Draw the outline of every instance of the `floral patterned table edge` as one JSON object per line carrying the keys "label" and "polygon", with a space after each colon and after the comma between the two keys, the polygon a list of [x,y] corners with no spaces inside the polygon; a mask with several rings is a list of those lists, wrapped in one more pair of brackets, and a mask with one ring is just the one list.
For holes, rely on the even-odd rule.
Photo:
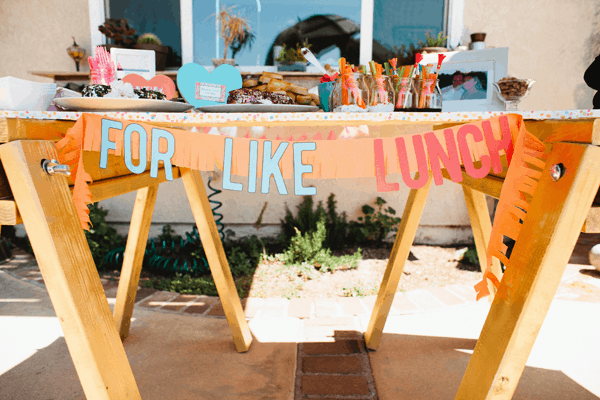
{"label": "floral patterned table edge", "polygon": [[[141,112],[97,112],[97,114],[113,118],[151,122],[186,123],[205,123],[210,122],[219,123],[238,122],[266,123],[298,121],[316,122],[355,121],[375,122],[386,121],[425,122],[457,122],[491,118],[506,114],[506,112],[462,112],[440,113],[406,113],[402,112],[384,113],[248,113],[163,113]],[[518,111],[514,113],[522,115],[525,120],[560,120],[571,119],[600,118],[600,110],[589,110]],[[51,120],[78,120],[83,112],[33,111],[12,111],[0,110],[0,118],[17,118]]]}

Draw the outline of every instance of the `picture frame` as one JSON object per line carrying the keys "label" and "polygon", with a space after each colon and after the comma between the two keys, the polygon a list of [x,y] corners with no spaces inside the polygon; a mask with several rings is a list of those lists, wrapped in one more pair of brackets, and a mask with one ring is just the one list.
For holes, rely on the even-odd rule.
{"label": "picture frame", "polygon": [[443,63],[439,73],[438,84],[442,94],[442,111],[489,111],[493,103],[494,91],[493,83],[495,82],[494,61],[471,61],[467,62]]}
{"label": "picture frame", "polygon": [[[446,100],[442,99],[442,112],[449,112],[478,111],[506,111],[506,105],[498,95],[493,87],[493,83],[507,76],[508,64],[508,48],[503,47],[501,48],[489,48],[484,50],[470,51],[455,51],[443,53],[445,57],[440,69],[440,75],[449,73],[453,73],[461,69],[466,72],[470,71],[479,72],[487,71],[486,75],[488,83],[486,89],[486,99]],[[420,64],[430,64],[437,65],[438,61],[438,53],[423,54],[423,59]]]}
{"label": "picture frame", "polygon": [[122,79],[125,75],[132,74],[137,74],[148,80],[152,79],[156,75],[155,52],[151,50],[140,50],[117,48],[111,48],[111,57],[115,65],[117,79]]}

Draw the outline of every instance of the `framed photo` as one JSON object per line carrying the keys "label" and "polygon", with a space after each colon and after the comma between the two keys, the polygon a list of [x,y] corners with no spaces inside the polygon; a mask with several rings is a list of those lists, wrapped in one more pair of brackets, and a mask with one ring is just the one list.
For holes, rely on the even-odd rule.
{"label": "framed photo", "polygon": [[116,75],[117,79],[122,79],[125,75],[134,73],[139,75],[148,80],[152,79],[156,75],[155,66],[155,52],[151,50],[140,50],[116,48],[111,48],[111,56],[116,68]]}
{"label": "framed photo", "polygon": [[[442,95],[442,112],[479,111],[503,111],[507,108],[494,90],[493,83],[507,76],[508,56],[508,48],[491,48],[486,50],[452,52],[442,53],[446,56],[440,70],[439,84]],[[424,54],[421,64],[430,64],[437,65],[438,59],[438,53]]]}
{"label": "framed photo", "polygon": [[442,111],[488,111],[489,107],[492,103],[494,92],[494,61],[477,61],[475,62],[451,63],[442,64],[438,78],[438,82],[442,95]]}

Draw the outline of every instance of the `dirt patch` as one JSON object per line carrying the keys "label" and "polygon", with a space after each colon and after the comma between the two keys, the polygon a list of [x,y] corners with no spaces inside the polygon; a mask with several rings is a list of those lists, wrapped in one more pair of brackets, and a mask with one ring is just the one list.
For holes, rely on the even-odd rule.
{"label": "dirt patch", "polygon": [[[383,249],[364,249],[363,258],[356,269],[341,269],[331,273],[308,271],[309,267],[301,268],[287,267],[276,261],[267,261],[259,265],[254,275],[249,297],[284,297],[319,298],[345,296],[366,296],[376,294],[386,269],[391,248]],[[411,255],[405,265],[398,287],[399,292],[428,287],[438,287],[460,283],[474,284],[481,280],[482,275],[478,267],[460,262],[465,248],[430,246],[411,246]],[[348,249],[345,254],[350,253],[354,250]]]}

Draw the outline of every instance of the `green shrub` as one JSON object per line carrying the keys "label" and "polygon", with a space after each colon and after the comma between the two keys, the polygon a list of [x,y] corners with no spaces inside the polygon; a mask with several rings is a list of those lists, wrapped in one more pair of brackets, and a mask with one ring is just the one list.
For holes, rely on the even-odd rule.
{"label": "green shrub", "polygon": [[205,276],[196,278],[192,278],[189,274],[184,275],[177,273],[174,278],[162,278],[164,279],[153,278],[143,283],[144,288],[145,287],[153,288],[161,290],[177,292],[183,294],[191,294],[213,296],[219,296],[212,276]]}
{"label": "green shrub", "polygon": [[401,222],[401,218],[395,217],[396,212],[392,207],[382,208],[386,202],[382,197],[377,197],[376,202],[377,210],[368,205],[363,205],[362,210],[364,217],[359,217],[358,221],[350,221],[349,236],[350,241],[356,244],[372,244],[380,247],[389,233],[397,231],[398,224]]}
{"label": "green shrub", "polygon": [[480,266],[477,250],[474,248],[469,248],[463,255],[462,259],[459,261],[476,266]]}
{"label": "green shrub", "polygon": [[326,235],[325,230],[325,218],[324,215],[317,224],[317,232],[305,232],[304,235],[296,227],[296,235],[292,239],[289,247],[282,255],[281,260],[286,265],[290,266],[305,263],[323,271],[333,271],[343,265],[347,265],[351,268],[356,268],[360,259],[363,259],[360,248],[355,254],[339,257],[337,257],[331,254],[331,249],[323,247]]}

